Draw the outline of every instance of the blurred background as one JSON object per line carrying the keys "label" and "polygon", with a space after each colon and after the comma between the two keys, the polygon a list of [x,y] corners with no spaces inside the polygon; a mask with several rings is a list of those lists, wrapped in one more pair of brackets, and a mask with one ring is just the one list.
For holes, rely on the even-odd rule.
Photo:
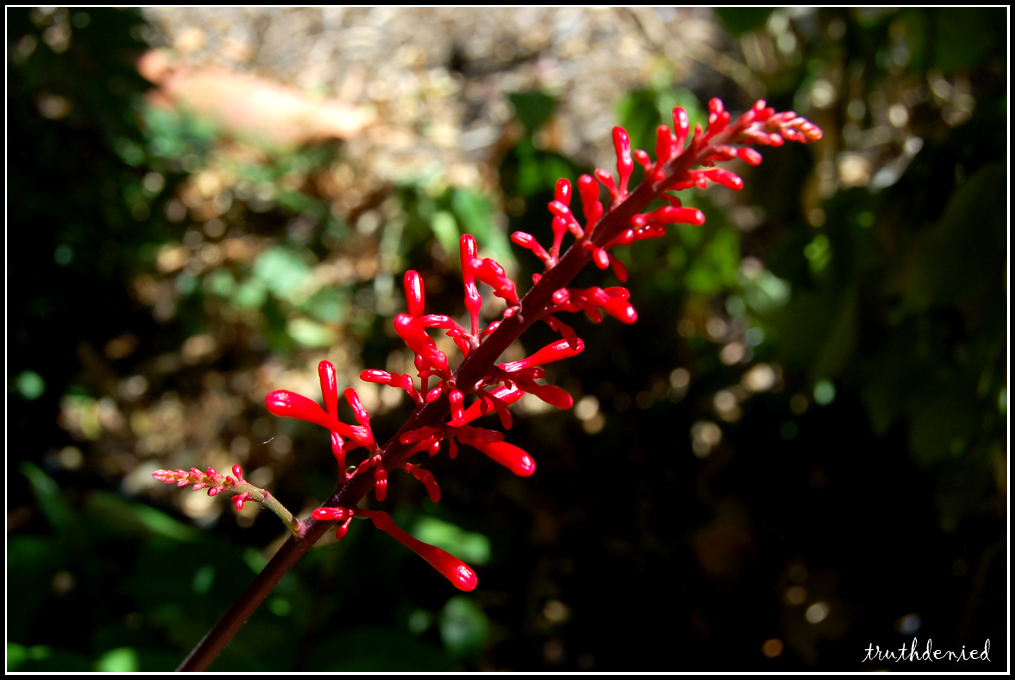
{"label": "blurred background", "polygon": [[[263,396],[282,387],[318,398],[316,363],[328,358],[368,406],[378,440],[387,440],[411,411],[400,390],[360,383],[363,367],[407,372],[413,358],[391,331],[406,268],[422,272],[429,311],[464,317],[456,240],[469,232],[525,286],[538,262],[507,239],[519,228],[548,240],[553,183],[612,163],[611,126],[624,124],[636,146],[653,150],[652,131],[679,104],[699,123],[711,96],[738,114],[759,98],[807,116],[826,132],[818,144],[767,149],[760,169],[729,164],[746,178],[745,191],[684,192],[709,219],[617,253],[630,269],[637,324],[567,318],[587,344],[583,355],[550,366],[548,378],[574,395],[575,407],[566,413],[522,400],[508,438],[537,459],[537,474],[521,480],[471,449],[425,461],[444,491],[437,505],[409,475],[393,474],[384,508],[409,532],[458,555],[478,570],[480,587],[465,596],[389,536],[357,521],[343,541],[323,540],[282,582],[213,666],[222,671],[487,670],[1003,670],[1007,653],[1007,11],[1003,9],[150,9],[8,9],[7,670],[171,670],[217,620],[285,538],[273,514],[153,481],[154,469],[242,465],[248,477],[303,517],[332,493],[337,478],[327,436],[319,427],[267,414]],[[991,663],[863,663],[868,645],[981,649],[989,637]],[[553,338],[536,326],[510,352],[531,352]],[[584,271],[575,285],[616,285],[611,273]]]}

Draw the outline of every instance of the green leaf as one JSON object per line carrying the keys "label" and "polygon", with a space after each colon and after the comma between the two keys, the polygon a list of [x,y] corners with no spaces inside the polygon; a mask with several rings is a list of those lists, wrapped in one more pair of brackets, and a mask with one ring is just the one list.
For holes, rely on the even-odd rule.
{"label": "green leaf", "polygon": [[146,532],[183,542],[191,542],[200,538],[201,532],[194,528],[180,522],[158,509],[142,504],[129,502],[114,494],[96,489],[90,494],[85,509],[85,516],[90,525],[105,531],[114,536],[131,537],[140,537]]}
{"label": "green leaf", "polygon": [[137,652],[132,648],[128,647],[121,647],[104,653],[96,662],[95,669],[98,672],[108,672],[121,673],[140,671]]}
{"label": "green leaf", "polygon": [[735,36],[763,28],[774,8],[754,7],[715,7],[713,11],[730,33]]}
{"label": "green leaf", "polygon": [[1006,250],[1007,214],[1005,203],[1007,192],[1007,171],[1003,161],[984,165],[953,193],[939,222],[927,231],[915,261],[908,286],[910,298],[923,308],[935,305],[960,304],[981,295],[1003,271]]}
{"label": "green leaf", "polygon": [[445,211],[435,211],[432,215],[430,221],[432,230],[438,241],[450,260],[456,262],[458,261],[459,247],[459,240],[460,236],[455,218],[452,213]]}
{"label": "green leaf", "polygon": [[333,329],[306,318],[292,318],[286,324],[286,333],[300,345],[310,348],[318,348],[334,345],[338,339],[338,335]]}
{"label": "green leaf", "polygon": [[[462,225],[464,233],[469,233],[475,237],[480,248],[490,250],[497,262],[508,270],[515,269],[516,262],[507,236],[493,224],[493,208],[486,198],[475,192],[463,189],[456,189],[453,193],[451,199],[452,208]],[[457,247],[453,252],[458,253]]]}
{"label": "green leaf", "polygon": [[487,616],[481,607],[465,596],[454,596],[448,600],[439,617],[439,626],[442,640],[450,653],[454,656],[465,656],[479,652],[488,641],[490,633],[490,624]]}
{"label": "green leaf", "polygon": [[6,671],[11,672],[15,671],[28,657],[28,650],[23,646],[15,643],[7,642]]}
{"label": "green leaf", "polygon": [[39,505],[40,509],[53,528],[58,531],[66,531],[71,529],[75,519],[72,511],[56,482],[37,466],[27,461],[22,461],[18,468],[28,478]]}
{"label": "green leaf", "polygon": [[274,247],[261,254],[253,265],[253,273],[256,278],[263,282],[269,292],[279,299],[289,300],[293,294],[304,282],[312,271],[297,252],[281,247]]}
{"label": "green leaf", "polygon": [[523,124],[530,135],[551,117],[557,101],[550,95],[537,91],[510,93],[509,98],[515,110],[516,117]]}

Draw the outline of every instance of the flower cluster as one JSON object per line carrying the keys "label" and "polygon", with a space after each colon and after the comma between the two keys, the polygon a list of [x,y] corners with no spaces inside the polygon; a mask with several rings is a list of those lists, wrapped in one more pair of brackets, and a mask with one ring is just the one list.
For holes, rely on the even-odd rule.
{"label": "flower cluster", "polygon": [[[622,284],[629,278],[625,266],[610,252],[614,247],[663,236],[669,224],[704,224],[702,211],[684,206],[674,192],[715,183],[736,190],[743,188],[742,178],[715,163],[737,159],[756,166],[762,157],[751,145],[779,146],[786,141],[810,142],[821,138],[821,129],[792,112],[777,113],[761,100],[734,122],[719,99],[709,101],[708,127],[691,129],[686,111],[678,106],[673,112],[673,127],[657,128],[654,163],[646,151],[632,149],[627,131],[614,128],[617,178],[603,168],[577,179],[584,224],[571,211],[572,184],[560,178],[550,204],[552,240],[548,250],[529,233],[515,232],[511,241],[530,251],[544,263],[544,273],[533,275],[534,289],[520,300],[517,286],[494,259],[479,257],[475,238],[465,234],[460,241],[460,259],[468,329],[446,315],[425,313],[424,280],[415,270],[404,275],[406,312],[394,317],[394,330],[413,353],[416,377],[374,369],[362,371],[361,380],[404,390],[416,407],[408,426],[383,448],[376,443],[368,414],[352,387],[343,391],[357,424],[353,426],[337,420],[338,391],[335,366],[323,360],[318,367],[324,407],[306,397],[281,389],[266,396],[269,412],[314,423],[330,430],[332,449],[338,463],[340,490],[327,506],[313,511],[315,520],[341,522],[337,535],[341,539],[354,517],[366,518],[424,558],[461,590],[471,590],[476,585],[476,574],[465,564],[440,549],[421,543],[398,528],[386,513],[354,507],[364,492],[347,494],[353,501],[338,502],[342,490],[369,475],[377,501],[385,500],[389,471],[399,468],[418,478],[436,503],[441,492],[431,473],[407,462],[408,457],[423,450],[433,457],[447,439],[449,458],[455,458],[461,443],[476,449],[521,477],[533,474],[536,464],[527,452],[505,441],[503,432],[469,425],[481,416],[495,412],[505,430],[512,427],[509,405],[528,393],[558,408],[571,408],[573,398],[558,386],[537,382],[545,377],[543,365],[579,354],[585,346],[572,327],[555,316],[563,312],[584,312],[595,324],[602,321],[604,312],[630,325],[638,318],[626,288],[571,288],[566,285],[590,259],[600,269],[611,268]],[[496,365],[496,355],[518,334],[539,319],[562,337],[522,360]],[[442,330],[465,356],[461,369],[489,341],[494,349],[465,380],[462,370],[454,370],[428,331]],[[486,285],[507,305],[500,317],[481,329],[480,314],[483,303],[478,284]],[[200,474],[162,472],[166,481],[209,485]],[[368,454],[357,467],[346,469],[346,453],[364,447]],[[628,189],[637,162],[644,170],[644,179],[634,190]],[[416,417],[431,405],[447,404],[431,418]],[[573,236],[574,245],[563,255],[561,251],[566,234]],[[609,196],[608,208],[599,200],[603,188]],[[650,208],[658,198],[664,205]]]}

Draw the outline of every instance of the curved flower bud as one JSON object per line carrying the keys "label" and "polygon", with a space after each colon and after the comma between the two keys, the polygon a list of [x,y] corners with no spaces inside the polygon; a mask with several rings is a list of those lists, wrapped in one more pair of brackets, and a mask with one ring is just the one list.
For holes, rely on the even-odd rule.
{"label": "curved flower bud", "polygon": [[422,469],[407,462],[402,464],[402,468],[411,474],[424,485],[432,502],[436,503],[440,501],[441,495],[440,489],[435,480],[431,472]]}
{"label": "curved flower bud", "polygon": [[619,192],[622,198],[628,194],[628,185],[629,179],[633,171],[634,164],[631,155],[631,144],[627,131],[623,128],[618,126],[613,128],[613,136],[615,151],[617,158],[617,168],[619,180]]}
{"label": "curved flower bud", "polygon": [[471,433],[459,432],[458,437],[462,442],[477,449],[495,461],[506,467],[516,475],[524,477],[530,476],[534,473],[536,465],[534,460],[522,449],[506,442],[492,442],[480,437],[473,436]]}
{"label": "curved flower bud", "polygon": [[583,351],[584,347],[584,342],[578,338],[577,345],[572,347],[566,340],[560,340],[547,345],[530,356],[519,361],[501,364],[500,368],[508,372],[514,372],[528,367],[538,366],[574,356]]}
{"label": "curved flower bud", "polygon": [[414,538],[398,527],[387,513],[379,511],[373,511],[357,509],[356,513],[361,514],[371,519],[375,527],[387,533],[421,557],[425,560],[453,584],[458,589],[468,592],[473,590],[478,582],[475,572],[465,563],[439,548],[422,542]]}
{"label": "curved flower bud", "polygon": [[418,317],[423,314],[425,298],[422,278],[416,271],[410,270],[404,274],[404,284],[406,301],[408,313],[414,317]]}
{"label": "curved flower bud", "polygon": [[273,415],[284,417],[289,417],[313,423],[361,443],[365,433],[341,422],[328,414],[315,402],[301,395],[285,390],[278,390],[268,394],[265,400],[266,406]]}
{"label": "curved flower bud", "polygon": [[398,314],[393,323],[395,331],[403,340],[409,348],[419,358],[428,366],[438,370],[445,375],[450,375],[450,371],[445,354],[437,349],[435,343],[426,333],[420,320],[407,314]]}
{"label": "curved flower bud", "polygon": [[599,200],[600,188],[592,176],[583,173],[578,180],[578,187],[582,202],[583,211],[586,221],[585,231],[590,234],[604,213],[603,205]]}
{"label": "curved flower bud", "polygon": [[477,246],[474,238],[468,234],[464,234],[460,240],[460,250],[461,264],[465,293],[464,304],[470,315],[472,335],[476,336],[479,331],[479,313],[482,306],[482,299],[475,284],[474,274],[468,263],[477,258]]}

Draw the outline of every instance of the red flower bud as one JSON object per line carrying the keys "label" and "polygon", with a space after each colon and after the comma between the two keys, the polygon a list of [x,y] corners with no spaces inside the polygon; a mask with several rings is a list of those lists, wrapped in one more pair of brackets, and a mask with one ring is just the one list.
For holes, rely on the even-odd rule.
{"label": "red flower bud", "polygon": [[450,581],[457,588],[467,592],[473,590],[478,582],[475,572],[465,563],[439,548],[422,542],[412,537],[397,526],[388,514],[383,512],[359,509],[355,511],[371,519],[377,528],[387,533],[420,556]]}
{"label": "red flower bud", "polygon": [[631,155],[631,146],[628,134],[622,127],[616,126],[613,130],[613,137],[617,159],[617,166],[619,181],[619,192],[622,198],[628,194],[628,182],[634,166]]}
{"label": "red flower bud", "polygon": [[324,412],[322,408],[315,402],[301,395],[285,390],[278,390],[268,394],[265,401],[266,406],[271,413],[277,416],[295,418],[316,424],[338,433],[347,438],[361,441],[362,433],[357,431]]}
{"label": "red flower bud", "polygon": [[418,317],[423,314],[424,304],[424,288],[421,276],[416,271],[408,270],[404,276],[404,284],[406,301],[408,313],[414,317]]}
{"label": "red flower bud", "polygon": [[527,358],[514,362],[501,364],[500,368],[508,372],[514,372],[526,368],[538,366],[574,356],[584,350],[584,343],[579,339],[576,346],[572,347],[566,340],[560,340],[549,344]]}
{"label": "red flower bud", "polygon": [[522,449],[506,442],[492,442],[460,431],[458,437],[465,443],[477,449],[495,461],[506,467],[516,475],[524,477],[530,476],[534,473],[536,465],[534,460]]}

